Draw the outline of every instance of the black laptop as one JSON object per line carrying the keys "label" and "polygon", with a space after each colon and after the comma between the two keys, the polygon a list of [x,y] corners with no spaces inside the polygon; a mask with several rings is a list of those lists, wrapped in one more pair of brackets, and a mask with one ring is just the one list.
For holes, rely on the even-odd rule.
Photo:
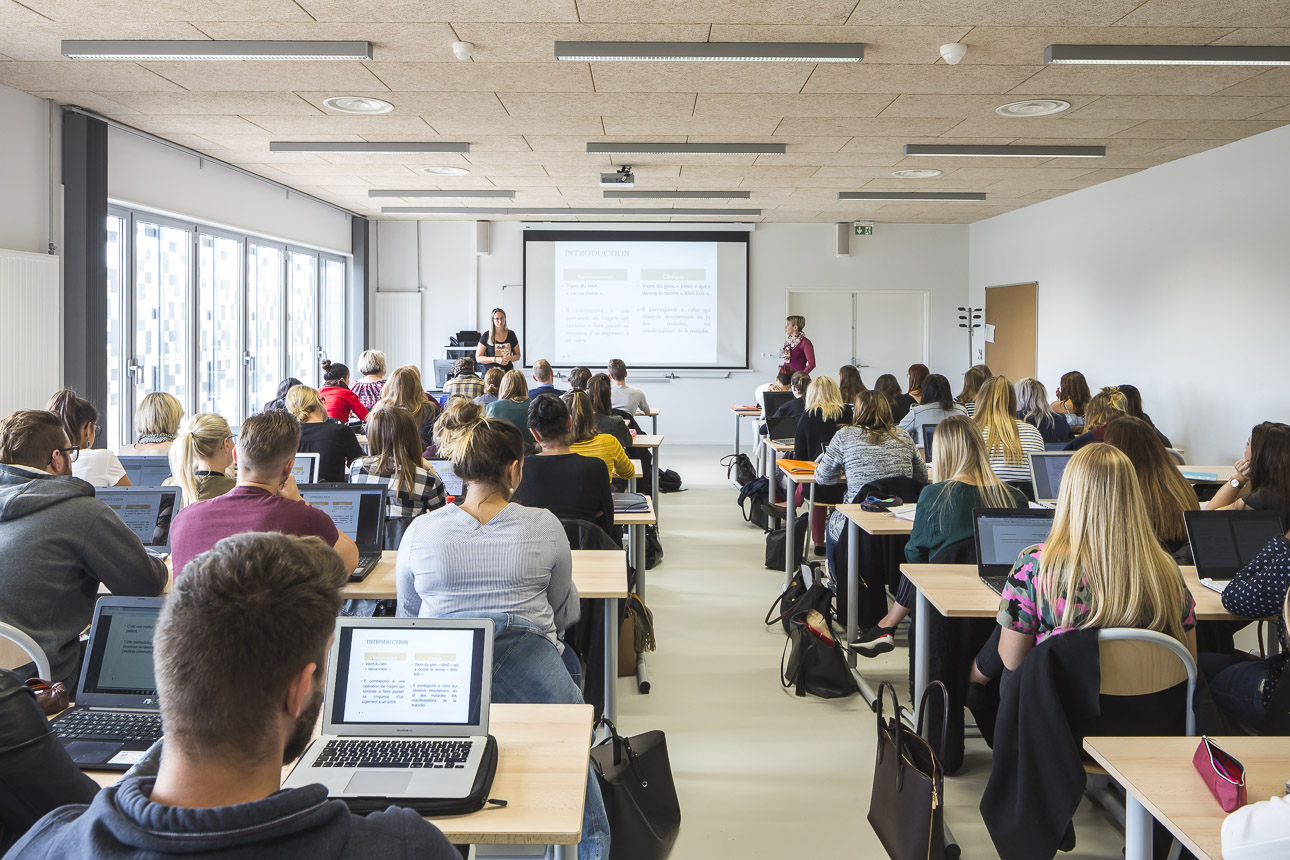
{"label": "black laptop", "polygon": [[161,597],[133,597],[103,596],[97,601],[74,700],[76,705],[58,716],[50,727],[71,758],[80,768],[123,771],[139,761],[162,732],[153,661],[153,633],[162,607]]}
{"label": "black laptop", "polygon": [[178,508],[180,488],[176,486],[160,487],[124,487],[96,488],[95,497],[109,506],[138,537],[149,554],[163,558],[170,553],[170,527],[173,516]]}
{"label": "black laptop", "polygon": [[355,582],[364,580],[380,560],[384,546],[384,535],[386,482],[367,484],[324,483],[304,485],[299,488],[302,498],[312,506],[327,513],[340,531],[350,537],[356,543],[360,556],[358,565],[349,578]]}
{"label": "black laptop", "polygon": [[1222,581],[1229,580],[1244,567],[1274,538],[1286,533],[1277,513],[1263,511],[1241,510],[1190,510],[1183,512],[1198,578]]}
{"label": "black laptop", "polygon": [[136,487],[160,487],[171,475],[171,469],[168,457],[164,455],[121,455],[119,459],[132,485]]}
{"label": "black laptop", "polygon": [[768,438],[775,443],[791,445],[795,443],[798,420],[792,416],[768,417],[766,426]]}
{"label": "black laptop", "polygon": [[991,589],[1000,594],[1015,563],[1022,551],[1046,540],[1052,525],[1054,512],[1046,509],[978,508],[973,511],[974,531],[979,576]]}
{"label": "black laptop", "polygon": [[930,461],[932,456],[932,446],[935,429],[935,425],[927,424],[922,426],[922,447],[925,460]]}
{"label": "black laptop", "polygon": [[774,415],[777,410],[783,405],[791,401],[796,395],[791,391],[774,391],[768,390],[762,393],[762,400],[764,408],[763,417],[768,418]]}

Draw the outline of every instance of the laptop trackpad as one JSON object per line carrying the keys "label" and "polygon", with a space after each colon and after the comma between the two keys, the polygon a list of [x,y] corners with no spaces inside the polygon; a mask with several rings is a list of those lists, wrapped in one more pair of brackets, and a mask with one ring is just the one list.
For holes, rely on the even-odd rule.
{"label": "laptop trackpad", "polygon": [[344,793],[361,796],[375,796],[382,797],[395,795],[405,792],[414,774],[408,773],[368,772],[361,771],[354,774],[345,788]]}
{"label": "laptop trackpad", "polygon": [[113,755],[123,748],[123,744],[114,742],[72,741],[65,746],[66,751],[73,761],[78,764],[99,764],[107,762]]}

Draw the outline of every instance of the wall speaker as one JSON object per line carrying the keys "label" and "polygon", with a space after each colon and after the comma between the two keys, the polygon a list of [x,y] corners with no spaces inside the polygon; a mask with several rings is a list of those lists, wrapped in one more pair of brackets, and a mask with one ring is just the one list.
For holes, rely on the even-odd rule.
{"label": "wall speaker", "polygon": [[485,221],[475,221],[476,239],[476,254],[483,255],[487,255],[491,253],[490,237],[490,230],[491,222]]}
{"label": "wall speaker", "polygon": [[838,257],[850,256],[850,239],[852,227],[851,222],[840,222],[836,224],[837,232],[837,238],[836,253]]}

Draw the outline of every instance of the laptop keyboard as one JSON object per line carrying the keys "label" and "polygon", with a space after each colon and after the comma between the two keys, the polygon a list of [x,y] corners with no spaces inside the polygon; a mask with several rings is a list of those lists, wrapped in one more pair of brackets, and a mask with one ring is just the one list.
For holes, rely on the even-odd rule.
{"label": "laptop keyboard", "polygon": [[313,764],[312,767],[363,768],[438,768],[445,769],[464,768],[474,742],[463,740],[330,740]]}
{"label": "laptop keyboard", "polygon": [[102,740],[137,741],[151,744],[162,737],[162,726],[160,713],[140,713],[106,712],[87,710],[72,710],[52,725],[54,735],[65,741],[76,740]]}
{"label": "laptop keyboard", "polygon": [[360,554],[357,567],[355,568],[355,572],[359,571],[366,567],[373,565],[380,561],[382,553],[378,552],[376,553]]}

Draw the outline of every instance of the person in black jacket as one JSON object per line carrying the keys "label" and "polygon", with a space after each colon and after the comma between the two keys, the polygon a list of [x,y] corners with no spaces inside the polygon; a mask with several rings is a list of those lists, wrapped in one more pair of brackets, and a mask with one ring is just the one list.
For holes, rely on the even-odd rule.
{"label": "person in black jacket", "polygon": [[622,537],[614,528],[613,500],[608,469],[601,459],[573,453],[569,447],[572,430],[572,418],[568,408],[561,398],[552,394],[544,394],[530,402],[527,424],[539,447],[539,453],[525,458],[521,480],[512,500],[523,506],[545,508],[561,519],[582,519],[600,526],[618,543]]}
{"label": "person in black jacket", "polygon": [[1069,443],[1073,437],[1071,426],[1064,416],[1056,414],[1049,403],[1046,388],[1041,381],[1031,377],[1019,380],[1015,385],[1015,389],[1018,411],[1016,416],[1038,429],[1045,443]]}
{"label": "person in black jacket", "polygon": [[364,453],[353,431],[347,426],[328,417],[322,400],[316,389],[302,385],[291,388],[286,397],[286,410],[301,423],[301,434],[298,449],[301,453],[319,453],[318,478],[320,482],[333,483],[346,483],[350,463],[363,457]]}
{"label": "person in black jacket", "polygon": [[[846,421],[847,414],[838,384],[831,377],[823,376],[812,381],[803,400],[804,412],[798,422],[795,437],[793,460],[816,460],[832,440],[839,426]],[[816,507],[811,518],[812,536],[817,555],[823,555],[828,508]],[[845,484],[815,487],[816,502],[827,504],[839,504],[845,493]]]}

